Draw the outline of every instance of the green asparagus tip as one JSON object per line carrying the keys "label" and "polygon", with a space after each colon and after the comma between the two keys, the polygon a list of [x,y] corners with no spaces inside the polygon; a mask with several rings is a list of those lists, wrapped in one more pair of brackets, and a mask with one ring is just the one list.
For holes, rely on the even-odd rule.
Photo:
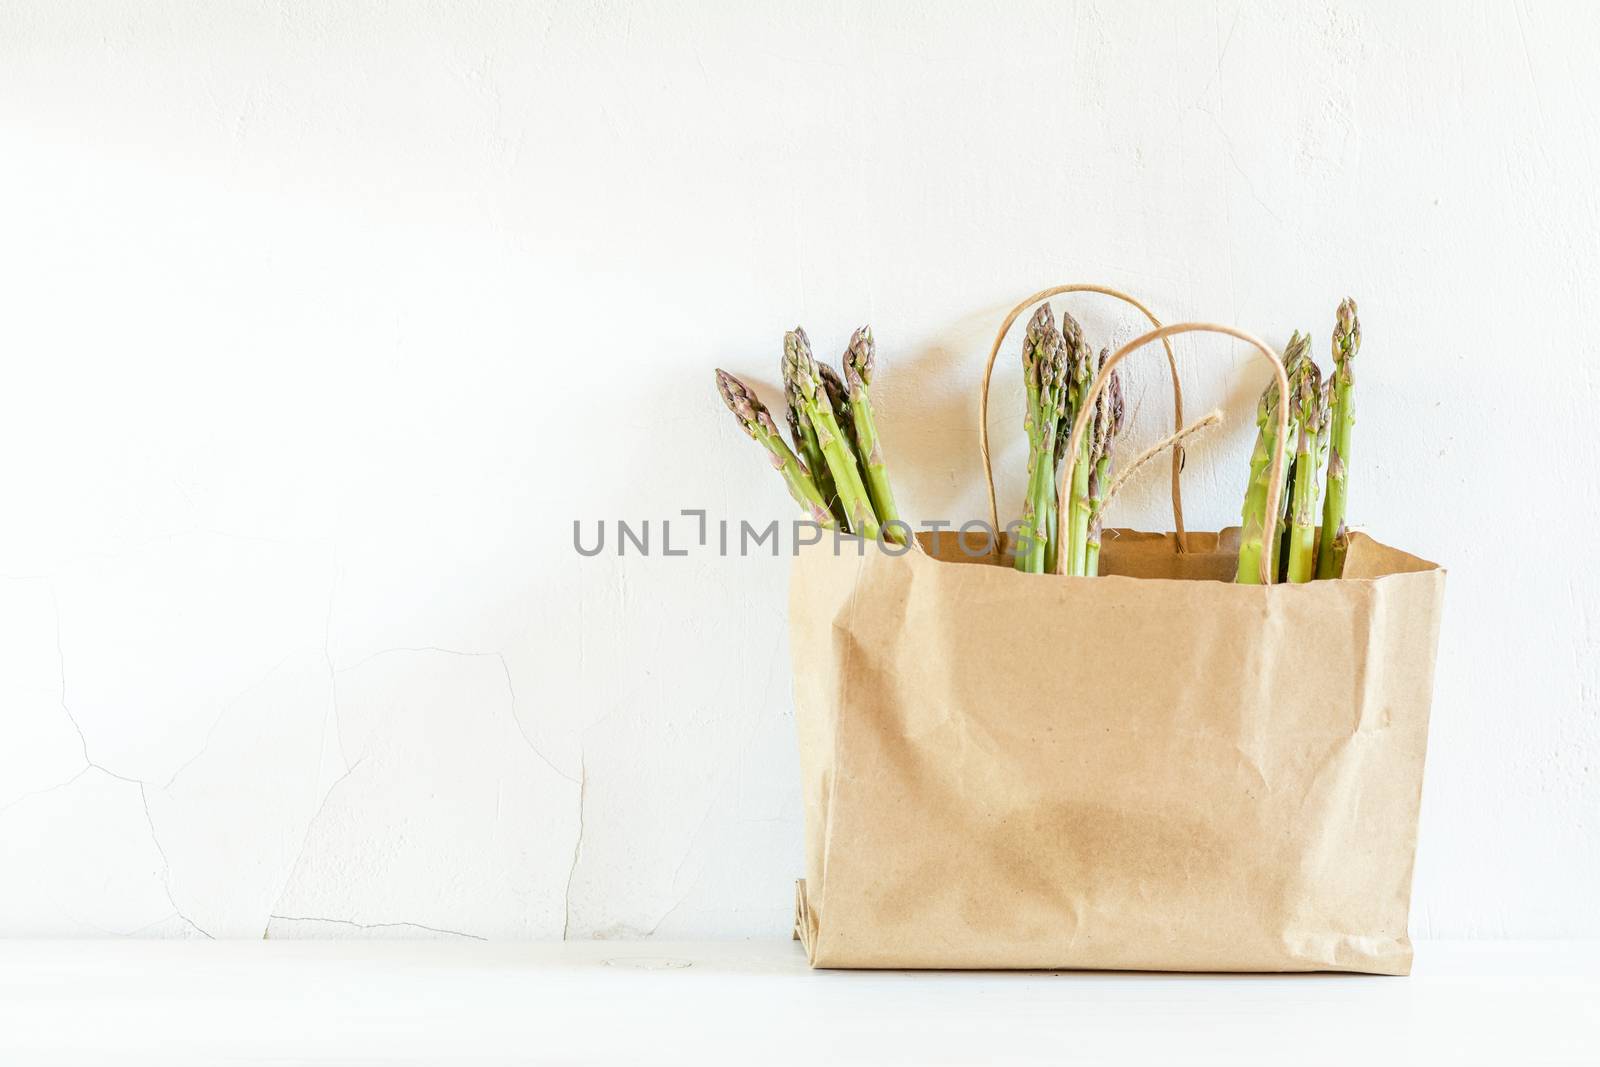
{"label": "green asparagus tip", "polygon": [[[1058,391],[1058,416],[1055,461],[1058,467],[1064,460],[1081,394],[1089,379],[1092,366],[1088,346],[1084,340],[1081,325],[1068,313],[1064,313],[1062,327],[1061,364],[1060,379],[1063,385]],[[1104,349],[1101,354],[1102,363],[1108,354]],[[1094,438],[1092,430],[1089,439],[1092,445]]]}
{"label": "green asparagus tip", "polygon": [[1113,369],[1108,385],[1108,389],[1111,396],[1111,435],[1114,439],[1121,432],[1126,420],[1126,404],[1121,369]]}
{"label": "green asparagus tip", "polygon": [[1298,364],[1309,358],[1310,340],[1309,335],[1303,335],[1297,329],[1292,335],[1284,354],[1284,360],[1286,371],[1293,364]]}
{"label": "green asparagus tip", "polygon": [[844,382],[833,368],[825,363],[816,363],[816,370],[836,417],[845,418],[850,412],[849,392]]}
{"label": "green asparagus tip", "polygon": [[1064,337],[1053,321],[1047,319],[1044,329],[1037,339],[1036,369],[1042,397],[1052,399],[1056,418],[1060,417],[1065,408],[1066,348]]}
{"label": "green asparagus tip", "polygon": [[855,331],[851,338],[843,359],[845,378],[852,391],[858,387],[869,387],[875,366],[875,345],[870,326],[864,325]]}
{"label": "green asparagus tip", "polygon": [[[1070,314],[1063,314],[1063,325],[1064,371],[1068,385],[1068,402],[1075,412],[1085,391],[1095,372],[1094,353],[1084,338],[1081,326]],[[1102,350],[1101,357],[1105,358],[1106,353]]]}
{"label": "green asparagus tip", "polygon": [[1313,427],[1318,423],[1317,414],[1321,407],[1322,385],[1320,368],[1309,355],[1309,337],[1303,337],[1298,356],[1292,359],[1293,367],[1289,367],[1291,396],[1301,419],[1306,426]]}
{"label": "green asparagus tip", "polygon": [[[1112,444],[1120,432],[1125,416],[1125,403],[1120,372],[1114,369],[1096,400],[1092,423],[1089,431],[1090,455],[1095,464],[1109,455]],[[1103,368],[1109,357],[1109,349],[1103,347],[1096,362],[1096,373]],[[1070,423],[1062,422],[1063,433],[1070,433]]]}
{"label": "green asparagus tip", "polygon": [[1039,357],[1043,350],[1044,339],[1049,332],[1055,330],[1052,310],[1048,302],[1038,307],[1030,319],[1026,329],[1023,347],[1023,366],[1025,382],[1037,388],[1040,382],[1041,369],[1039,365]]}
{"label": "green asparagus tip", "polygon": [[[1089,429],[1090,453],[1091,461],[1098,458],[1108,438],[1110,413],[1109,408],[1110,398],[1108,389],[1103,389],[1096,399]],[[1097,369],[1103,366],[1109,354],[1103,349],[1098,358]]]}
{"label": "green asparagus tip", "polygon": [[716,369],[716,377],[719,391],[726,404],[739,420],[746,433],[753,438],[758,436],[758,427],[776,436],[777,431],[769,413],[753,390],[736,377],[721,369]]}
{"label": "green asparagus tip", "polygon": [[[1291,403],[1298,403],[1296,383],[1304,372],[1304,365],[1312,362],[1309,357],[1310,337],[1295,330],[1284,351],[1283,362],[1285,373],[1290,385]],[[1275,377],[1264,389],[1258,411],[1258,418],[1275,411],[1278,401],[1277,383]]]}
{"label": "green asparagus tip", "polygon": [[1084,341],[1082,328],[1078,321],[1068,312],[1063,312],[1061,329],[1067,356],[1071,358],[1076,356],[1080,349],[1087,351]]}
{"label": "green asparagus tip", "polygon": [[792,408],[798,407],[798,369],[799,335],[794,332],[785,333],[783,355],[781,361],[781,375],[786,399]]}
{"label": "green asparagus tip", "polygon": [[811,402],[819,384],[809,340],[803,328],[798,325],[794,330],[785,334],[783,368],[786,387],[790,394],[792,403],[799,397]]}
{"label": "green asparagus tip", "polygon": [[750,403],[751,393],[738,378],[719,368],[715,371],[718,390],[726,405],[742,420],[754,415]]}
{"label": "green asparagus tip", "polygon": [[1341,368],[1359,352],[1361,335],[1356,303],[1352,298],[1346,297],[1337,308],[1336,324],[1333,336],[1333,358]]}

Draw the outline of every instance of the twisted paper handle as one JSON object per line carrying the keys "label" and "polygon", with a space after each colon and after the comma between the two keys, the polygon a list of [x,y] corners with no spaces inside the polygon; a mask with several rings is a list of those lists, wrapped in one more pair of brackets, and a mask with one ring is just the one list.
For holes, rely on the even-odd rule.
{"label": "twisted paper handle", "polygon": [[[1061,528],[1065,529],[1070,488],[1081,442],[1091,420],[1096,399],[1105,387],[1111,372],[1119,362],[1149,342],[1159,340],[1166,344],[1169,337],[1189,332],[1206,332],[1222,334],[1248,343],[1271,363],[1283,401],[1277,404],[1278,441],[1287,441],[1289,398],[1287,377],[1280,357],[1267,345],[1249,333],[1227,326],[1211,323],[1181,323],[1157,328],[1128,342],[1111,355],[1100,368],[1081,402],[1075,418],[1058,489],[1057,511]],[[1279,448],[1272,461],[1265,515],[1269,518],[1278,514],[1285,466],[1285,449]],[[1260,576],[1262,584],[1273,584],[1270,563],[1273,553],[1264,551],[1260,560]],[[1063,574],[1067,553],[1058,553],[1056,573]],[[1269,522],[1269,537],[1274,528]]]}
{"label": "twisted paper handle", "polygon": [[[991,379],[998,354],[1009,330],[1021,314],[1042,301],[1058,295],[1079,292],[1094,293],[1112,297],[1138,309],[1154,327],[1160,328],[1162,324],[1146,306],[1130,295],[1108,287],[1090,284],[1073,284],[1050,288],[1033,294],[1014,307],[1002,323],[990,352],[983,375],[980,396],[980,449],[988,491],[991,529],[1000,529],[987,423]],[[1180,446],[1173,449],[1171,480],[1171,493],[1174,527],[1179,552],[1188,551],[1181,497],[1180,476],[1184,455]],[[1183,396],[1174,353],[1170,343],[1163,337],[1173,387],[1175,432],[1184,429]]]}

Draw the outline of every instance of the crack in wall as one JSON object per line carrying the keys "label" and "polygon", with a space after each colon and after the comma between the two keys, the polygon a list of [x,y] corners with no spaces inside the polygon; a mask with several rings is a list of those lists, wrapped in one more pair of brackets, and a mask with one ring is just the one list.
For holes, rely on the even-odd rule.
{"label": "crack in wall", "polygon": [[643,935],[644,939],[653,938],[662,925],[681,908],[692,894],[695,886],[691,886],[689,890],[685,891],[674,903]]}
{"label": "crack in wall", "polygon": [[399,646],[378,650],[347,666],[333,670],[336,675],[354,670],[382,656],[398,653],[434,653],[465,658],[495,658],[500,663],[511,703],[510,710],[513,725],[527,748],[556,775],[573,784],[580,784],[580,780],[560,768],[528,735],[516,713],[517,697],[508,661],[502,651],[477,652],[427,645],[423,646]]}
{"label": "crack in wall", "polygon": [[[338,561],[336,555],[333,560],[332,577],[324,623],[323,656],[327,669],[330,687],[330,700],[323,719],[323,737],[326,744],[328,721],[331,716],[338,745],[340,762],[344,763],[343,739],[339,711],[337,674],[331,653],[331,630],[339,577]],[[319,777],[321,768],[319,755]]]}
{"label": "crack in wall", "polygon": [[587,790],[586,762],[580,746],[580,767],[578,809],[578,822],[572,860],[565,886],[564,898],[562,941],[570,939],[570,932],[573,883],[581,856],[585,827],[585,815],[584,808]]}
{"label": "crack in wall", "polygon": [[503,652],[494,653],[501,665],[511,702],[510,710],[512,723],[528,748],[557,775],[570,782],[581,787],[580,779],[564,772],[542,751],[535,744],[524,729],[516,712],[517,706],[517,698],[508,662]]}
{"label": "crack in wall", "polygon": [[50,590],[55,619],[55,635],[59,675],[59,705],[78,736],[81,752],[86,765],[85,770],[96,765],[90,757],[85,733],[68,706],[64,650],[61,628],[61,613],[57,594],[52,584]]}
{"label": "crack in wall", "polygon": [[[432,653],[467,658],[494,658],[499,662],[510,702],[509,711],[512,724],[528,749],[557,776],[578,788],[578,827],[564,893],[562,938],[566,939],[570,931],[572,887],[583,844],[586,773],[580,748],[579,776],[575,778],[561,769],[527,735],[517,714],[517,696],[508,660],[502,651],[478,652],[434,646],[399,646],[378,650],[345,667],[336,667],[325,643],[324,652],[334,684],[333,714],[337,717],[337,676],[356,669],[382,656],[398,653]],[[277,898],[280,906],[296,871],[303,861],[314,827],[321,818],[334,791],[365,759],[365,755],[354,763],[328,788],[317,811],[308,822],[306,836],[288,871]],[[267,925],[263,930],[264,938],[274,915],[269,915]]]}
{"label": "crack in wall", "polygon": [[50,591],[55,617],[55,632],[59,677],[59,704],[78,737],[85,767],[65,782],[38,792],[46,792],[65,787],[75,782],[90,770],[96,770],[114,779],[136,786],[139,790],[141,805],[153,844],[163,864],[160,879],[164,893],[179,920],[207,939],[215,939],[187,915],[177,903],[171,887],[171,864],[160,841],[148,803],[147,784],[142,780],[119,774],[95,762],[90,756],[85,732],[68,705],[64,649],[61,630],[61,614],[58,596],[52,584]]}
{"label": "crack in wall", "polygon": [[[503,652],[471,652],[434,646],[396,647],[377,651],[347,667],[337,668],[331,654],[331,624],[337,576],[325,619],[323,650],[332,690],[328,712],[338,729],[337,676],[385,654],[400,652],[427,652],[471,658],[493,657],[499,662],[508,693],[512,724],[528,749],[557,776],[576,785],[578,793],[577,830],[564,891],[562,938],[569,939],[571,929],[572,892],[584,842],[587,777],[585,761],[580,746],[579,775],[575,778],[555,764],[529,737],[517,714],[517,696],[509,663]],[[66,780],[25,794],[0,807],[1,813],[29,798],[70,786],[92,770],[138,788],[144,819],[161,863],[161,887],[175,917],[197,934],[210,940],[215,938],[180,908],[173,891],[171,863],[158,834],[149,802],[151,783],[110,770],[92,759],[85,732],[69,705],[59,602],[52,587],[59,680],[59,705],[78,739],[84,766]],[[308,822],[302,844],[287,868],[277,897],[281,903],[305,857],[313,830],[324,814],[334,792],[365,761],[364,756],[344,770],[328,788]],[[170,788],[182,773],[207,751],[217,727],[242,699],[276,674],[290,657],[285,657],[261,678],[244,689],[224,706],[212,723],[200,748],[176,769],[160,789]],[[268,937],[272,920],[338,923],[364,929],[409,927],[448,935],[485,940],[477,935],[408,922],[362,924],[349,920],[281,915],[275,910],[268,915],[262,937]]]}
{"label": "crack in wall", "polygon": [[466,932],[436,927],[420,923],[402,921],[374,923],[362,923],[345,919],[322,917],[281,915],[275,913],[268,916],[268,925],[263,934],[263,939],[270,939],[270,921],[327,923],[366,930],[406,928],[420,930],[478,941],[488,941],[486,937]]}
{"label": "crack in wall", "polygon": [[469,651],[429,645],[418,646],[396,646],[377,650],[346,666],[336,668],[336,673],[346,673],[357,669],[381,657],[397,653],[421,653],[428,652],[464,658],[485,658],[499,655],[499,652],[485,652]]}
{"label": "crack in wall", "polygon": [[4,805],[0,805],[0,814],[30,799],[48,794],[67,787],[75,783],[92,769],[98,769],[91,764],[87,764],[63,781],[22,793]]}
{"label": "crack in wall", "polygon": [[[366,761],[366,756],[362,756],[332,783],[323,795],[317,809],[307,822],[305,834],[292,862],[287,865],[283,883],[279,891],[274,909],[281,904],[309,846],[311,835],[337,788],[357,770]],[[269,913],[267,921],[263,928],[263,939],[267,936],[271,919],[275,917],[284,918]]]}
{"label": "crack in wall", "polygon": [[169,777],[165,784],[160,787],[164,792],[171,789],[179,776],[207,752],[217,730],[232,711],[248,697],[271,680],[295,654],[291,653],[282,658],[260,678],[248,685],[224,705],[213,720],[198,750],[181,764]]}
{"label": "crack in wall", "polygon": [[213,936],[186,915],[175,899],[171,886],[171,866],[165,851],[159,840],[149,806],[146,783],[137,782],[144,814],[151,833],[151,840],[161,858],[162,864],[161,880],[164,892],[177,917],[187,925],[207,939],[214,940]]}

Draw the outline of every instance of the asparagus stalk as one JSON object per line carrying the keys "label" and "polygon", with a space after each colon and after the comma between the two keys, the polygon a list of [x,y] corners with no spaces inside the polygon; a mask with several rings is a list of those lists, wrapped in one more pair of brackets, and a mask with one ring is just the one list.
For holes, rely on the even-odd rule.
{"label": "asparagus stalk", "polygon": [[836,524],[810,472],[784,441],[769,412],[752,389],[732,375],[718,368],[716,377],[719,393],[748,435],[764,447],[774,468],[782,475],[791,494],[812,519],[825,527],[831,528]]}
{"label": "asparagus stalk", "polygon": [[894,498],[872,407],[869,390],[875,367],[875,346],[870,327],[863,326],[854,332],[843,358],[845,378],[848,388],[848,407],[854,430],[854,441],[864,474],[864,481],[877,520],[886,526],[889,537],[897,543],[905,543],[906,537]]}
{"label": "asparagus stalk", "polygon": [[[1110,480],[1112,446],[1121,429],[1125,416],[1125,406],[1120,371],[1114,370],[1096,403],[1091,464],[1088,487],[1090,514],[1086,537],[1084,575],[1098,576],[1103,521],[1102,515]],[[1107,357],[1107,351],[1102,350],[1099,363],[1102,367]]]}
{"label": "asparagus stalk", "polygon": [[852,448],[856,448],[851,412],[850,393],[844,381],[833,367],[823,361],[815,364],[819,376],[835,415],[851,444]]}
{"label": "asparagus stalk", "polygon": [[1236,576],[1236,582],[1243,584],[1255,584],[1259,582],[1259,562],[1262,551],[1267,486],[1264,480],[1273,455],[1273,401],[1268,397],[1272,390],[1271,386],[1259,399],[1256,418],[1258,433],[1250,460],[1250,470],[1241,516],[1241,538]]}
{"label": "asparagus stalk", "polygon": [[1066,402],[1062,420],[1058,426],[1055,461],[1058,465],[1064,462],[1073,424],[1076,417],[1079,392],[1072,377],[1072,372],[1080,360],[1087,358],[1088,350],[1081,326],[1070,314],[1064,312],[1062,326],[1064,349],[1063,358],[1067,369]]}
{"label": "asparagus stalk", "polygon": [[[848,388],[838,372],[826,362],[817,362],[817,371],[826,392],[836,420],[844,434],[845,439],[856,460],[856,466],[864,484],[868,484],[870,500],[870,486],[868,482],[863,450],[857,439],[852,406]],[[879,514],[880,523],[885,520]]]}
{"label": "asparagus stalk", "polygon": [[1057,513],[1058,490],[1057,485],[1060,469],[1065,460],[1073,423],[1079,406],[1081,389],[1075,382],[1073,371],[1089,356],[1081,325],[1068,313],[1064,311],[1062,328],[1063,338],[1063,368],[1060,377],[1061,403],[1054,446],[1053,465],[1049,478],[1048,491],[1045,497],[1048,534],[1044,571],[1054,573],[1057,567],[1059,554],[1065,546],[1070,555],[1069,539],[1058,534],[1058,525],[1070,532],[1070,522],[1062,522]]}
{"label": "asparagus stalk", "polygon": [[[1287,447],[1285,453],[1283,489],[1280,494],[1280,509],[1275,526],[1277,534],[1273,543],[1271,565],[1273,569],[1273,581],[1280,583],[1287,581],[1287,565],[1290,537],[1290,521],[1295,485],[1294,447]],[[1294,413],[1291,407],[1290,417],[1292,430],[1298,430],[1298,423],[1294,421]]]}
{"label": "asparagus stalk", "polygon": [[[1319,479],[1319,490],[1323,488],[1322,472],[1327,469],[1331,445],[1333,400],[1335,391],[1333,374],[1322,379],[1322,387],[1318,396],[1319,416],[1315,445],[1312,460],[1313,475]],[[1315,566],[1320,554],[1320,547],[1313,561],[1313,579],[1315,576]],[[1312,508],[1314,515],[1317,510],[1317,500],[1312,500]],[[1317,531],[1312,534],[1314,538],[1319,537],[1320,523]]]}
{"label": "asparagus stalk", "polygon": [[[1087,548],[1091,506],[1089,496],[1089,486],[1093,464],[1093,434],[1087,432],[1080,444],[1073,470],[1073,480],[1070,490],[1068,514],[1063,521],[1069,526],[1066,539],[1067,563],[1065,574],[1087,576]],[[1074,421],[1078,417],[1095,373],[1095,363],[1087,345],[1080,343],[1069,356],[1068,375],[1068,398]],[[1103,361],[1109,353],[1102,349],[1099,360]]]}
{"label": "asparagus stalk", "polygon": [[1330,379],[1332,384],[1330,444],[1327,463],[1327,488],[1316,567],[1316,578],[1338,578],[1342,573],[1349,538],[1346,524],[1347,480],[1354,415],[1352,363],[1360,348],[1361,334],[1356,304],[1352,298],[1346,298],[1338,308],[1332,343],[1334,366]]}
{"label": "asparagus stalk", "polygon": [[856,456],[829,400],[828,390],[803,329],[798,327],[785,336],[785,369],[793,363],[793,378],[802,416],[813,425],[824,462],[832,477],[850,532],[876,540],[882,535],[857,464]]}
{"label": "asparagus stalk", "polygon": [[[1108,389],[1103,389],[1094,402],[1094,408],[1087,430],[1088,452],[1088,469],[1085,498],[1089,511],[1089,520],[1085,529],[1085,539],[1081,554],[1083,576],[1089,576],[1098,569],[1098,538],[1095,531],[1095,499],[1098,489],[1097,469],[1101,443],[1100,438],[1105,429],[1106,407],[1108,400]],[[1103,348],[1095,366],[1095,374],[1102,367],[1108,354]],[[1095,545],[1094,560],[1090,561],[1090,545]],[[1069,566],[1071,562],[1070,553],[1075,550],[1069,543]]]}
{"label": "asparagus stalk", "polygon": [[1280,497],[1280,510],[1276,520],[1276,535],[1270,541],[1272,554],[1270,566],[1276,582],[1285,582],[1288,577],[1287,571],[1293,503],[1295,496],[1297,466],[1295,462],[1302,428],[1297,399],[1296,384],[1305,373],[1306,364],[1312,362],[1310,354],[1310,335],[1295,331],[1285,351],[1285,375],[1290,385],[1289,394],[1285,402],[1289,404],[1288,421],[1288,438],[1282,444],[1284,459],[1284,485]]}
{"label": "asparagus stalk", "polygon": [[[1050,332],[1060,343],[1052,343],[1052,336],[1046,339],[1047,356],[1040,368],[1040,462],[1035,472],[1035,513],[1043,516],[1042,541],[1036,561],[1039,572],[1053,573],[1061,545],[1057,507],[1057,480],[1059,469],[1057,444],[1062,426],[1067,423],[1067,361],[1070,351],[1067,332],[1056,333],[1053,324]],[[1064,330],[1077,330],[1077,324],[1069,314],[1063,313]]]}
{"label": "asparagus stalk", "polygon": [[830,471],[824,458],[816,430],[800,398],[798,379],[798,348],[790,344],[786,335],[784,357],[782,363],[782,377],[788,409],[787,419],[795,446],[834,517],[843,529],[849,532],[848,517],[841,502]]}
{"label": "asparagus stalk", "polygon": [[1029,442],[1028,477],[1023,518],[1014,564],[1019,571],[1041,573],[1047,570],[1047,551],[1053,541],[1052,526],[1057,425],[1064,411],[1065,399],[1063,376],[1064,340],[1055,324],[1050,306],[1046,304],[1036,310],[1028,325],[1023,348],[1023,363],[1028,402],[1025,421]]}
{"label": "asparagus stalk", "polygon": [[1319,470],[1326,469],[1331,446],[1332,408],[1335,391],[1334,377],[1330,375],[1322,380],[1321,411],[1322,415],[1315,459]]}
{"label": "asparagus stalk", "polygon": [[1043,521],[1036,509],[1035,477],[1039,447],[1039,362],[1046,333],[1053,328],[1053,315],[1046,304],[1036,309],[1026,328],[1022,349],[1022,363],[1025,392],[1024,425],[1029,451],[1022,517],[1014,550],[1014,568],[1023,572],[1032,572],[1032,550],[1038,536],[1037,529]]}
{"label": "asparagus stalk", "polygon": [[1291,583],[1309,582],[1314,574],[1314,557],[1316,546],[1316,511],[1319,493],[1318,452],[1327,413],[1324,407],[1321,371],[1308,353],[1295,367],[1295,377],[1289,382],[1297,427],[1293,485],[1289,512],[1286,580]]}
{"label": "asparagus stalk", "polygon": [[[1289,398],[1280,397],[1275,378],[1262,393],[1257,410],[1258,435],[1250,463],[1250,477],[1242,510],[1242,534],[1235,582],[1242,584],[1258,584],[1260,563],[1263,553],[1270,552],[1268,576],[1277,575],[1277,549],[1281,532],[1282,514],[1267,516],[1266,506],[1274,457],[1280,453],[1288,454],[1295,446],[1296,423],[1290,420],[1287,441],[1278,440],[1276,417],[1279,403],[1289,403]],[[1297,353],[1303,359],[1309,343],[1296,331],[1286,352],[1285,366],[1288,370]]]}

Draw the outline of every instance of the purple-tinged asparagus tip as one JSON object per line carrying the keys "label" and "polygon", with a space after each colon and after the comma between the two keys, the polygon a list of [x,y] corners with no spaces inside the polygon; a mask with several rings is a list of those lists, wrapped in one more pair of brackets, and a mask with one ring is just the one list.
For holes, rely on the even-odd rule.
{"label": "purple-tinged asparagus tip", "polygon": [[1054,324],[1053,311],[1048,301],[1039,306],[1030,318],[1027,328],[1029,338],[1036,338],[1042,335],[1045,330]]}
{"label": "purple-tinged asparagus tip", "polygon": [[842,362],[844,368],[846,381],[853,392],[857,388],[870,386],[871,380],[875,367],[875,343],[869,326],[863,325],[853,333]]}
{"label": "purple-tinged asparagus tip", "polygon": [[1340,366],[1356,355],[1359,350],[1361,338],[1360,327],[1356,303],[1352,298],[1346,297],[1337,308],[1336,323],[1333,339],[1333,357]]}
{"label": "purple-tinged asparagus tip", "polygon": [[1107,388],[1110,399],[1110,423],[1109,434],[1113,439],[1121,433],[1126,419],[1126,405],[1122,374],[1120,369],[1114,368],[1111,373]]}
{"label": "purple-tinged asparagus tip", "polygon": [[719,368],[715,371],[719,391],[726,405],[736,416],[749,435],[756,436],[758,424],[769,428],[775,433],[770,416],[754,391],[738,378]]}
{"label": "purple-tinged asparagus tip", "polygon": [[815,362],[809,340],[803,328],[797,325],[795,329],[786,333],[783,366],[786,388],[792,393],[791,402],[798,397],[811,402],[815,397],[818,381]]}

